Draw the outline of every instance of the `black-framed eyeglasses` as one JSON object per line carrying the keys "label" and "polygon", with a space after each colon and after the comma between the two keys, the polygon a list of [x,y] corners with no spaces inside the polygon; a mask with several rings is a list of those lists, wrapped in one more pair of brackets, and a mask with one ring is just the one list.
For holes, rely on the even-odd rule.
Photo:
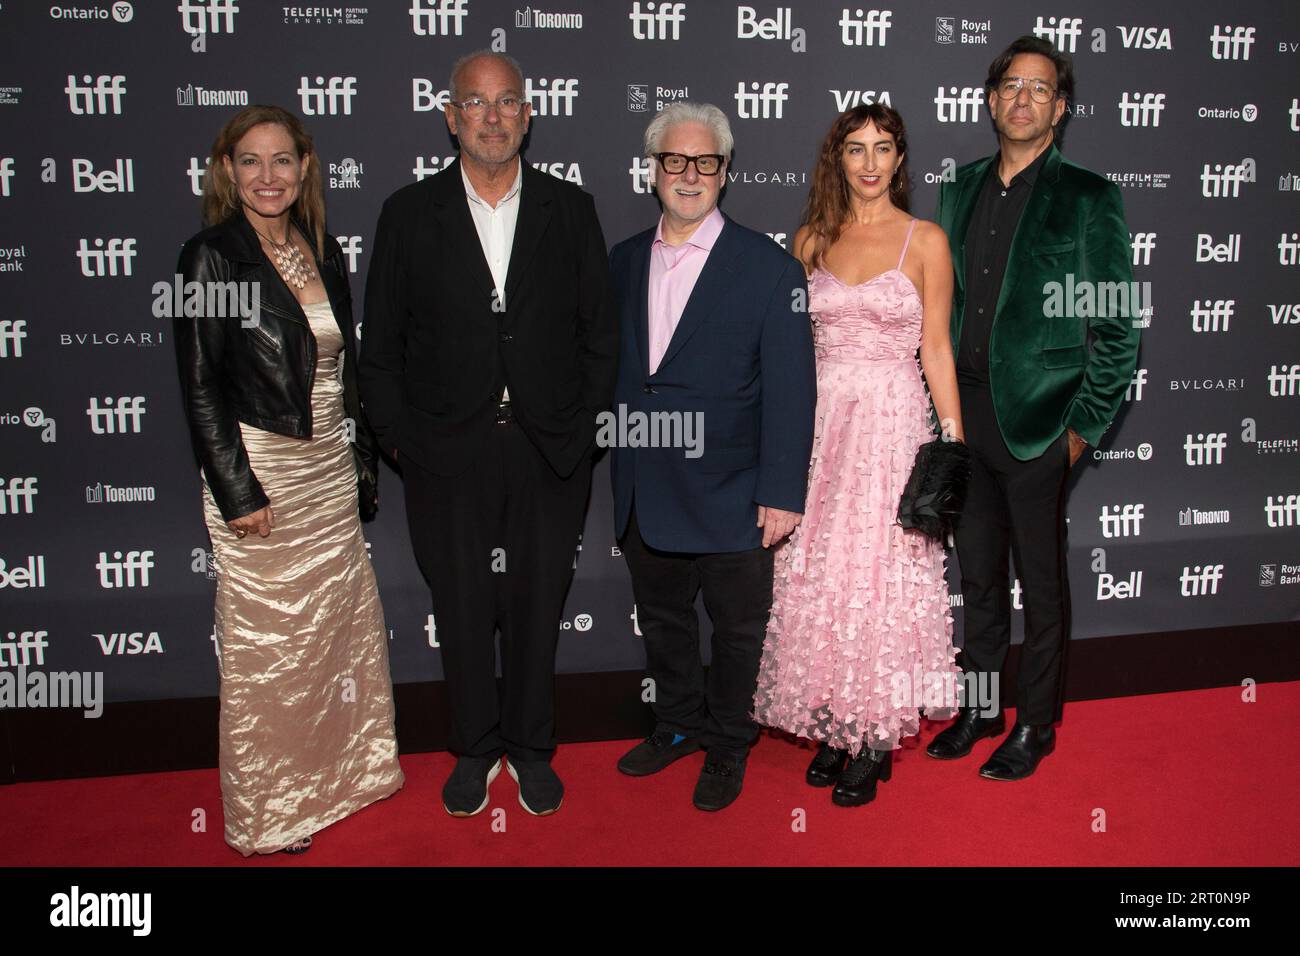
{"label": "black-framed eyeglasses", "polygon": [[499,115],[505,118],[516,118],[522,110],[524,102],[520,97],[504,96],[495,101],[489,102],[480,97],[476,97],[457,102],[451,100],[451,105],[456,107],[470,117],[477,120],[485,115],[489,107],[495,108]]}
{"label": "black-framed eyeglasses", "polygon": [[694,163],[699,174],[705,176],[713,176],[719,173],[725,156],[718,154],[702,154],[694,156],[671,152],[661,152],[654,155],[665,173],[674,174],[684,173],[689,163]]}
{"label": "black-framed eyeglasses", "polygon": [[1022,88],[1028,88],[1031,98],[1035,102],[1042,104],[1050,102],[1057,94],[1056,88],[1039,79],[1020,77],[1004,77],[999,83],[996,88],[999,99],[1010,100],[1016,98]]}

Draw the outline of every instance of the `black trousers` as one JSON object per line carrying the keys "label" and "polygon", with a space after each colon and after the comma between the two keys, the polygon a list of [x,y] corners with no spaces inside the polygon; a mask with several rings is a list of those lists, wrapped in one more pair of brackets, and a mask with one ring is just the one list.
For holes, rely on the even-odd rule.
{"label": "black trousers", "polygon": [[1064,434],[1038,458],[1023,462],[1010,455],[1000,434],[989,389],[962,383],[959,389],[966,443],[973,452],[974,466],[965,506],[954,535],[961,570],[964,607],[963,667],[968,673],[1000,673],[1010,645],[1010,603],[1008,563],[1009,551],[1023,590],[1024,632],[1017,689],[1017,721],[1043,725],[1060,720],[1064,653],[1069,636],[1070,608],[1066,558],[1065,494],[1069,465],[1068,432]]}
{"label": "black trousers", "polygon": [[[464,473],[450,477],[436,476],[408,460],[399,460],[403,470],[408,521],[416,559],[429,586],[451,711],[450,749],[462,756],[494,757],[504,753],[521,760],[551,759],[555,748],[553,696],[556,646],[565,596],[570,582],[591,481],[591,457],[584,458],[569,478],[559,478],[517,424],[496,424],[488,448]],[[500,628],[501,690],[498,695],[494,636]]]}
{"label": "black trousers", "polygon": [[[645,642],[648,676],[654,683],[653,711],[658,728],[698,738],[707,750],[745,757],[759,730],[751,715],[758,671],[772,600],[774,558],[772,549],[758,548],[739,552],[696,554],[658,551],[646,545],[639,534],[634,503],[628,527],[620,544],[631,574],[638,623]],[[706,676],[700,654],[699,621],[694,602],[700,591],[713,626],[711,663]]]}

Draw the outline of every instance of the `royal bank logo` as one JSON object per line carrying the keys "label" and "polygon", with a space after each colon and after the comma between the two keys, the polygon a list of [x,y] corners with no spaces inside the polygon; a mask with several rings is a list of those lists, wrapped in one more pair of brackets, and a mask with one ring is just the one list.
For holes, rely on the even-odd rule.
{"label": "royal bank logo", "polygon": [[1204,164],[1201,176],[1202,194],[1205,198],[1239,198],[1242,183],[1254,183],[1256,179],[1256,161],[1252,158],[1248,157],[1236,164],[1226,163]]}
{"label": "royal bank logo", "polygon": [[10,247],[0,247],[0,274],[23,272],[26,256],[25,245]]}
{"label": "royal bank logo", "polygon": [[0,478],[0,515],[34,514],[34,502],[39,492],[37,477],[20,477]]}
{"label": "royal bank logo", "polygon": [[783,106],[788,101],[790,84],[785,82],[762,82],[752,81],[747,84],[743,81],[738,81],[737,90],[734,96],[737,104],[737,114],[739,119],[783,119]]}
{"label": "royal bank logo", "polygon": [[1193,333],[1220,332],[1228,332],[1234,312],[1236,300],[1207,300],[1195,300],[1190,313]]}
{"label": "royal bank logo", "polygon": [[687,4],[683,2],[669,2],[649,0],[643,4],[640,0],[634,0],[629,17],[633,38],[637,40],[665,40],[678,41],[681,37],[681,28],[685,21]]}
{"label": "royal bank logo", "polygon": [[96,435],[137,434],[141,432],[142,420],[146,412],[146,398],[142,396],[124,396],[116,398],[104,397],[101,405],[99,397],[91,397],[86,411],[91,433]]}
{"label": "royal bank logo", "polygon": [[552,79],[540,78],[536,80],[529,78],[525,80],[525,96],[532,108],[532,114],[539,117],[570,116],[574,115],[574,103],[579,94],[579,80],[575,78],[558,78]]}
{"label": "royal bank logo", "polygon": [[991,20],[972,20],[949,17],[935,17],[935,42],[944,45],[969,44],[988,45],[992,27]]}
{"label": "royal bank logo", "polygon": [[1121,188],[1140,189],[1163,189],[1169,186],[1172,174],[1161,172],[1133,171],[1107,172],[1106,177]]}
{"label": "royal bank logo", "polygon": [[99,574],[99,584],[102,589],[114,589],[144,587],[150,587],[150,571],[154,566],[154,550],[133,550],[128,552],[114,551],[111,559],[106,551],[100,551],[95,567]]}
{"label": "royal bank logo", "polygon": [[1125,90],[1118,104],[1121,126],[1159,127],[1161,114],[1165,108],[1166,93],[1130,93]]}
{"label": "royal bank logo", "polygon": [[843,8],[839,21],[841,44],[847,46],[885,46],[887,42],[887,35],[892,23],[892,10],[853,8]]}
{"label": "royal bank logo", "polygon": [[50,18],[57,21],[74,21],[78,22],[97,21],[111,21],[122,24],[132,22],[134,14],[133,4],[124,0],[120,0],[109,5],[79,6],[62,6],[52,5],[49,9]]}
{"label": "royal bank logo", "polygon": [[320,76],[315,77],[314,84],[305,76],[301,76],[298,91],[303,113],[308,116],[331,115],[352,115],[352,100],[356,93],[356,76],[331,76],[327,78]]}
{"label": "royal bank logo", "polygon": [[978,121],[984,101],[984,91],[977,87],[948,87],[946,93],[944,87],[940,86],[933,101],[936,107],[936,118],[941,123],[974,123]]}
{"label": "royal bank logo", "polygon": [[1225,26],[1215,25],[1210,35],[1211,57],[1217,60],[1249,60],[1252,46],[1255,41],[1256,28],[1244,26]]}
{"label": "royal bank logo", "polygon": [[135,192],[133,159],[128,158],[115,159],[112,167],[96,171],[93,163],[90,159],[77,158],[72,160],[72,183],[74,193],[100,192],[107,193]]}
{"label": "royal bank logo", "polygon": [[26,328],[27,324],[26,320],[18,320],[2,319],[0,323],[0,359],[19,358],[23,357],[23,343],[27,336]]}
{"label": "royal bank logo", "polygon": [[1300,584],[1300,564],[1261,564],[1259,571],[1259,587],[1271,587],[1277,585],[1289,585]]}
{"label": "royal bank logo", "polygon": [[649,84],[628,84],[627,89],[627,107],[629,112],[643,113],[649,111]]}
{"label": "royal bank logo", "polygon": [[83,75],[79,81],[75,75],[69,74],[64,91],[68,98],[70,112],[74,115],[120,115],[122,111],[122,101],[127,92],[125,75]]}
{"label": "royal bank logo", "polygon": [[213,89],[188,83],[185,87],[176,87],[176,98],[177,106],[188,107],[194,106],[209,107],[222,107],[245,106],[249,105],[249,95],[247,90],[239,89]]}
{"label": "royal bank logo", "polygon": [[1167,27],[1147,26],[1130,26],[1118,25],[1122,48],[1147,51],[1164,50],[1172,50],[1172,40],[1171,29]]}
{"label": "royal bank logo", "polygon": [[328,163],[327,168],[329,189],[359,189],[361,185],[361,178],[364,173],[364,165],[351,157],[347,157],[336,163]]}
{"label": "royal bank logo", "polygon": [[438,157],[434,156],[429,157],[419,156],[416,160],[416,164],[411,171],[417,182],[421,181],[428,176],[433,175],[449,167],[456,160],[455,156]]}
{"label": "royal bank logo", "polygon": [[583,28],[583,13],[558,13],[543,11],[536,8],[526,7],[522,10],[516,10],[514,26],[518,29],[560,29],[577,30]]}
{"label": "royal bank logo", "polygon": [[876,102],[891,106],[890,92],[884,90],[836,89],[831,89],[827,91],[832,94],[838,112],[842,112],[860,105],[870,105]]}
{"label": "royal bank logo", "polygon": [[806,52],[806,30],[793,24],[792,7],[777,7],[774,16],[760,19],[756,7],[740,5],[737,8],[737,39],[781,40],[789,43],[794,52]]}
{"label": "royal bank logo", "polygon": [[81,238],[75,255],[79,259],[81,275],[90,278],[132,276],[132,263],[137,254],[135,238],[115,238],[106,239],[102,238],[89,239]]}
{"label": "royal bank logo", "polygon": [[464,32],[464,21],[467,15],[467,0],[413,0],[409,12],[412,19],[412,28],[415,36],[462,36]]}
{"label": "royal bank logo", "polygon": [[1036,36],[1048,40],[1062,52],[1073,54],[1077,52],[1077,43],[1083,32],[1083,18],[1049,16],[1045,18],[1040,15],[1036,20],[1032,33]]}

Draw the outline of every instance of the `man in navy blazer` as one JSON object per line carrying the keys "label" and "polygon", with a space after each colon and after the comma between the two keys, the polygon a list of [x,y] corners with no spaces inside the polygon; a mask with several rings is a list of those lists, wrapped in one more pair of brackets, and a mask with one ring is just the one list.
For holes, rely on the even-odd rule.
{"label": "man in navy blazer", "polygon": [[[716,209],[734,141],[725,114],[713,105],[678,102],[658,114],[645,132],[650,178],[664,209],[658,225],[618,244],[610,254],[611,283],[620,313],[621,342],[613,418],[620,422],[611,459],[616,531],[630,570],[653,690],[654,732],[619,761],[619,770],[634,776],[648,775],[703,747],[708,753],[693,798],[700,810],[719,810],[740,793],[748,750],[757,734],[751,703],[772,599],[773,549],[799,522],[804,505],[816,402],[815,367],[803,267],[768,237],[740,226]],[[707,677],[700,658],[695,596],[701,591],[713,624],[712,661]]]}

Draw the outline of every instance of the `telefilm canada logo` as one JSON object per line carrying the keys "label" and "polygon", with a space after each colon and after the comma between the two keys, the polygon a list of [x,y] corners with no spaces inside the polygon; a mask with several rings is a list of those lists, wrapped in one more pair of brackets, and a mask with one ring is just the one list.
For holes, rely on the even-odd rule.
{"label": "telefilm canada logo", "polygon": [[312,26],[363,26],[369,11],[367,7],[355,6],[283,6],[282,11],[282,22],[289,25]]}

